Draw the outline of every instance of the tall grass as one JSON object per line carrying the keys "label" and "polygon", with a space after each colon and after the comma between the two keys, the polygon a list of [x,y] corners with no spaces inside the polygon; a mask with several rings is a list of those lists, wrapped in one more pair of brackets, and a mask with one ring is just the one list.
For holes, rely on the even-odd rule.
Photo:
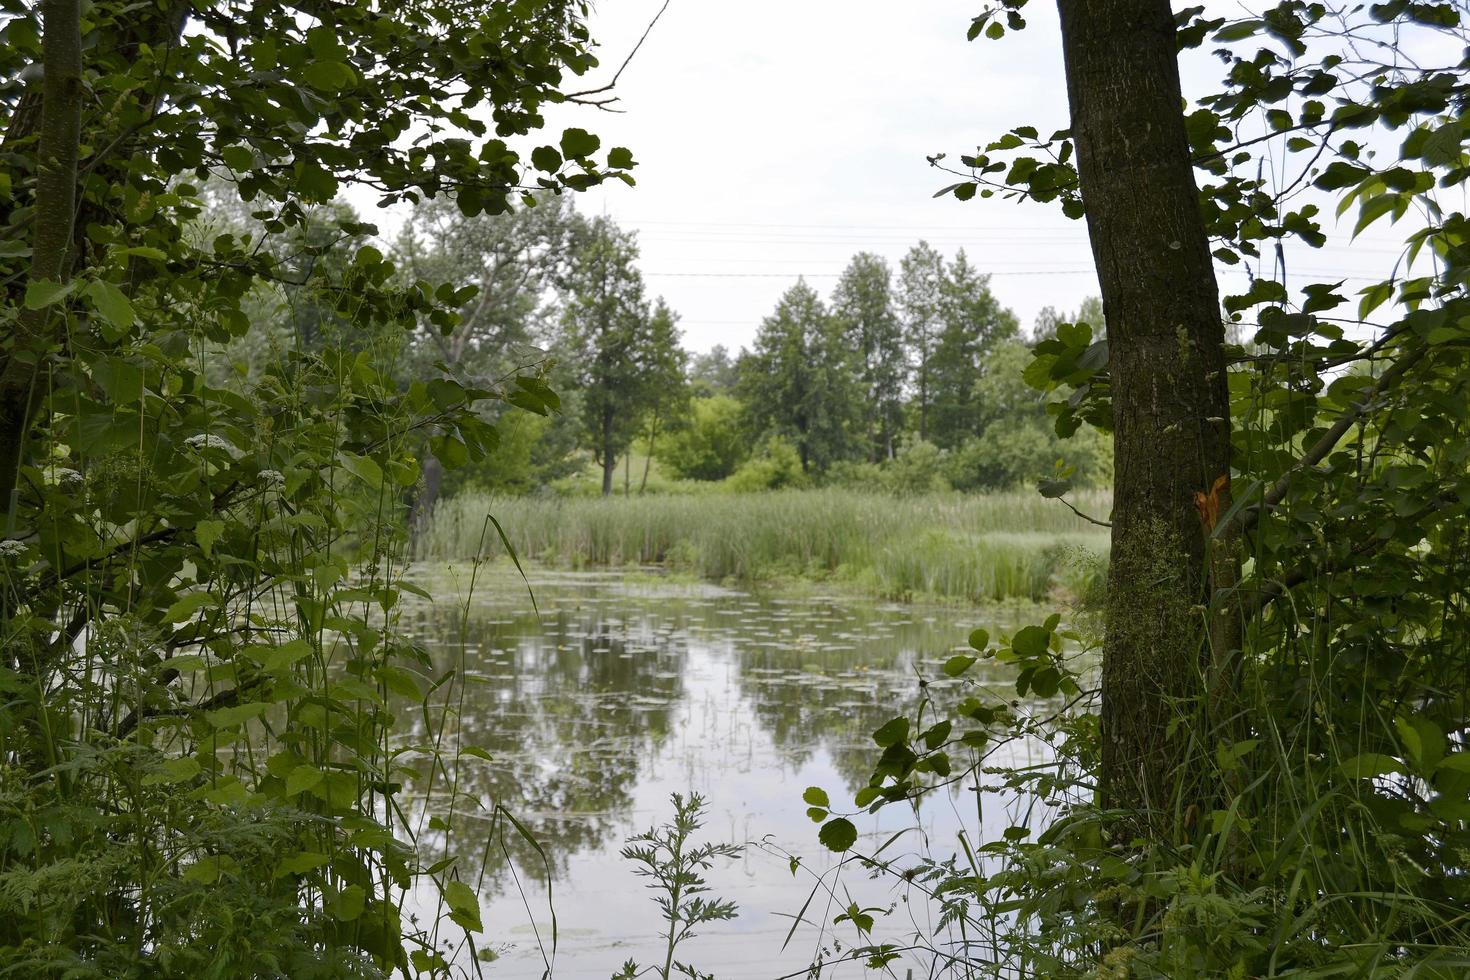
{"label": "tall grass", "polygon": [[[420,559],[464,560],[476,557],[487,515],[496,517],[519,556],[568,567],[662,564],[715,580],[753,581],[788,576],[848,580],[887,598],[917,595],[974,600],[1040,599],[1059,583],[1078,590],[1093,558],[1107,550],[1107,533],[1073,515],[1060,503],[1022,492],[975,496],[948,494],[904,498],[830,488],[750,494],[620,497],[605,499],[506,497],[467,493],[442,502],[416,548]],[[1082,511],[1106,517],[1110,497],[1097,491],[1082,494],[1077,502]],[[504,551],[497,539],[489,554]]]}

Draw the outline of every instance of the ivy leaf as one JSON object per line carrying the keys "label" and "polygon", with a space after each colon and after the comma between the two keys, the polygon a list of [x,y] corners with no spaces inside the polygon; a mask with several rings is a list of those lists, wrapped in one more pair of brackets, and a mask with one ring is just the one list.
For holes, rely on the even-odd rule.
{"label": "ivy leaf", "polygon": [[819,841],[826,847],[835,852],[843,852],[851,848],[857,839],[857,831],[851,821],[845,818],[839,817],[826,822],[819,832]]}

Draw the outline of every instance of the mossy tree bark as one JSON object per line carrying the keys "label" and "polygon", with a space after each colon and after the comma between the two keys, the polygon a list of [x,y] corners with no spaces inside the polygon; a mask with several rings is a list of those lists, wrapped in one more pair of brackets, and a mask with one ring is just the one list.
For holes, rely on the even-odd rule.
{"label": "mossy tree bark", "polygon": [[[72,241],[77,207],[77,184],[83,92],[80,0],[46,0],[42,7],[44,68],[37,147],[31,261],[27,283],[65,283],[70,277]],[[0,502],[10,514],[34,414],[44,394],[42,368],[54,338],[55,308],[49,305],[33,309],[22,307],[0,369]]]}
{"label": "mossy tree bark", "polygon": [[[1195,732],[1177,720],[1201,702],[1209,675],[1231,662],[1230,649],[1209,653],[1213,644],[1233,645],[1229,629],[1218,630],[1205,611],[1213,587],[1227,587],[1229,561],[1215,560],[1195,494],[1208,494],[1230,467],[1228,398],[1219,297],[1186,135],[1173,16],[1168,0],[1059,0],[1071,120],[1084,204],[1107,322],[1115,455],[1114,507],[1102,678],[1102,805],[1136,815],[1120,828],[1124,836],[1151,831],[1178,805],[1204,804],[1205,787],[1192,784],[1186,752]],[[1217,491],[1219,506],[1228,507],[1228,482]]]}

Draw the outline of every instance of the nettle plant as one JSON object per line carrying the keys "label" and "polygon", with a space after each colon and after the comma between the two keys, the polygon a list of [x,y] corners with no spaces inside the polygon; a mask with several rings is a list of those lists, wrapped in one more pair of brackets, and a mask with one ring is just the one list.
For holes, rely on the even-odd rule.
{"label": "nettle plant", "polygon": [[[405,894],[428,883],[440,894],[438,914],[472,934],[481,927],[474,892],[448,860],[427,867],[417,859],[404,796],[415,778],[453,770],[458,755],[431,733],[408,745],[390,701],[452,708],[456,674],[429,675],[427,659],[393,629],[401,596],[404,506],[420,476],[415,450],[426,441],[447,465],[482,457],[497,437],[477,408],[495,398],[544,414],[558,402],[534,372],[489,387],[444,372],[403,385],[390,369],[410,330],[452,330],[471,289],[457,283],[405,282],[374,246],[339,247],[376,231],[345,212],[319,217],[342,185],[367,187],[385,204],[453,193],[466,213],[501,212],[523,197],[588,187],[632,165],[626,149],[596,161],[598,138],[575,128],[523,159],[510,143],[539,128],[544,104],[569,100],[563,81],[596,66],[580,3],[555,0],[380,7],[317,2],[117,2],[0,3],[0,103],[5,112],[1,175],[0,507],[0,972],[43,976],[164,977],[447,975],[459,951],[437,924],[407,917]],[[234,376],[209,353],[250,331],[270,292],[334,326],[325,342],[296,344],[251,377]],[[254,226],[203,235],[201,186],[243,201]],[[302,234],[312,214],[328,234]],[[338,248],[336,262],[299,262]]]}
{"label": "nettle plant", "polygon": [[[941,933],[909,936],[943,970],[959,976],[1460,976],[1470,963],[1470,932],[1463,918],[1470,849],[1470,720],[1465,705],[1470,659],[1470,309],[1465,180],[1470,37],[1459,5],[1397,2],[1342,8],[1288,1],[1235,21],[1141,0],[1061,5],[1073,124],[1046,138],[1023,126],[962,160],[949,194],[1053,202],[1090,222],[1108,324],[1067,324],[1037,348],[1026,378],[1051,396],[1059,434],[1090,425],[1113,434],[1117,453],[1112,555],[1096,676],[1022,661],[1017,693],[1072,690],[1080,694],[1043,718],[932,697],[939,714],[891,723],[873,735],[884,752],[853,804],[869,809],[920,796],[956,779],[955,739],[1047,738],[1056,754],[1043,773],[987,773],[1025,814],[1000,840],[969,841],[959,854],[899,866],[878,853],[853,857],[928,895],[941,909]],[[1366,284],[1288,272],[1287,255],[1398,226],[1403,245]],[[1177,97],[1177,50],[1208,47],[1226,71],[1223,87],[1184,106]],[[1006,0],[975,19],[972,36],[1023,28],[1023,0]],[[1218,299],[1212,262],[1252,269],[1245,291]],[[853,845],[844,814],[834,814],[822,837],[837,850]],[[884,960],[898,950],[872,941],[860,954]],[[983,783],[983,753],[959,777]],[[1158,158],[1126,159],[1138,147],[1159,148]],[[1200,316],[1173,315],[1194,299]]]}

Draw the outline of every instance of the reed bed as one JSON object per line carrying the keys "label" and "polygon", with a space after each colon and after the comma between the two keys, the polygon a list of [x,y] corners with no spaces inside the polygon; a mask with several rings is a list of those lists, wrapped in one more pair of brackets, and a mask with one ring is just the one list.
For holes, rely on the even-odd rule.
{"label": "reed bed", "polygon": [[[786,577],[847,580],[885,597],[923,596],[972,600],[1041,599],[1058,585],[1080,592],[1107,546],[1107,532],[1076,517],[1061,504],[1029,492],[901,497],[830,488],[761,493],[595,498],[505,497],[468,493],[441,502],[415,549],[420,560],[450,561],[502,555],[505,550],[487,516],[495,517],[520,558],[571,568],[662,565],[718,581],[751,582]],[[1110,503],[1106,492],[1081,493],[1075,503],[1085,512],[1105,517]]]}

